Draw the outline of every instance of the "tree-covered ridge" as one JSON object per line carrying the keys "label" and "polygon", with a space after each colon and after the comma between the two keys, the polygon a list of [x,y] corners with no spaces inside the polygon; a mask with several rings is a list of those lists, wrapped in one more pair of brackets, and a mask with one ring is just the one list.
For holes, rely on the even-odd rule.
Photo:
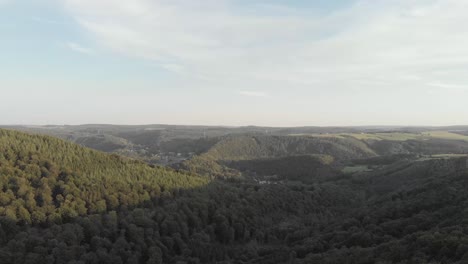
{"label": "tree-covered ridge", "polygon": [[206,156],[216,160],[239,160],[282,157],[296,155],[304,155],[315,154],[330,155],[339,160],[355,158],[366,158],[378,155],[363,142],[357,139],[349,137],[312,137],[278,136],[252,135],[244,135],[242,136],[229,136],[220,141],[204,154]]}
{"label": "tree-covered ridge", "polygon": [[[206,179],[161,168],[153,168],[140,162],[112,155],[108,155],[52,138],[0,130],[0,187],[0,263],[175,263],[180,260],[189,263],[214,263],[225,260],[261,261],[264,257],[256,251],[274,251],[273,245],[281,242],[296,224],[304,225],[302,218],[312,222],[315,218],[326,219],[334,217],[360,199],[347,190],[339,190],[343,195],[337,198],[334,194],[338,189],[333,186],[261,186],[239,182],[214,182],[208,183]],[[289,258],[288,253],[280,258]]]}
{"label": "tree-covered ridge", "polygon": [[[259,185],[241,181],[214,181],[199,188],[175,192],[173,197],[152,200],[133,209],[123,209],[73,218],[63,224],[52,224],[48,226],[16,226],[5,220],[0,221],[0,263],[136,263],[188,263],[192,264],[211,263],[292,263],[296,264],[323,263],[464,263],[468,256],[468,234],[465,227],[466,221],[467,189],[466,158],[445,160],[430,160],[406,165],[398,164],[375,177],[371,173],[306,185],[273,184]],[[380,186],[392,180],[396,181],[392,190],[380,194]]]}
{"label": "tree-covered ridge", "polygon": [[369,168],[349,168],[348,161],[379,156],[453,154],[461,154],[468,153],[468,126],[448,127],[299,127],[293,128],[239,127],[175,126],[165,125],[119,126],[94,124],[96,125],[66,126],[16,126],[11,128],[54,136],[95,149],[142,160],[148,163],[181,168],[200,174],[223,178],[237,176],[243,174],[234,168],[226,167],[224,161],[271,159],[293,156],[308,155],[330,155],[341,165],[348,167],[345,172],[353,172]]}
{"label": "tree-covered ridge", "polygon": [[175,189],[185,189],[198,187],[207,184],[207,180],[196,176],[178,172],[165,168],[151,167],[139,161],[106,154],[79,146],[62,140],[46,136],[31,135],[14,131],[0,130],[0,215],[28,224],[36,224],[46,222],[58,222],[81,215],[101,212],[138,205],[164,195],[170,195]]}
{"label": "tree-covered ridge", "polygon": [[[364,263],[456,263],[460,264],[468,262],[468,231],[466,227],[468,216],[466,209],[468,202],[468,196],[466,190],[468,186],[468,176],[465,158],[452,160],[421,162],[417,164],[407,164],[406,168],[389,170],[375,178],[370,175],[364,179],[353,179],[364,187],[369,197],[364,207],[358,208],[350,215],[329,225],[317,237],[303,237],[297,244],[297,255],[303,257],[304,263]],[[392,182],[392,186],[386,185]]]}
{"label": "tree-covered ridge", "polygon": [[[462,155],[400,155],[374,157],[352,161],[356,165],[368,164],[372,169],[349,174],[343,173],[336,177],[316,178],[320,172],[332,172],[333,159],[326,155],[301,155],[251,160],[247,159],[231,160],[233,164],[267,174],[278,172],[298,181],[289,181],[213,180],[162,168],[155,168],[134,160],[101,153],[52,138],[0,130],[0,263],[64,263],[85,264],[162,263],[191,264],[214,263],[232,264],[262,263],[266,264],[289,263],[297,264],[348,263],[467,263],[468,255],[467,205],[468,171],[467,157]],[[217,173],[224,174],[230,168],[213,162],[221,167]],[[210,174],[210,163],[197,163]]]}
{"label": "tree-covered ridge", "polygon": [[223,138],[207,151],[188,160],[179,165],[179,167],[191,172],[218,177],[236,177],[240,175],[237,166],[230,167],[229,164],[233,161],[262,160],[283,158],[294,156],[292,159],[297,161],[297,156],[326,156],[339,161],[353,159],[375,157],[377,155],[366,143],[351,137],[310,137],[255,135],[238,135],[234,136],[227,136]]}
{"label": "tree-covered ridge", "polygon": [[270,181],[290,180],[291,181],[300,181],[304,183],[312,183],[340,176],[342,172],[330,165],[334,162],[333,157],[326,155],[300,155],[298,156],[291,156],[279,158],[231,161],[226,163],[226,167],[234,168],[244,173],[260,179],[264,179]]}

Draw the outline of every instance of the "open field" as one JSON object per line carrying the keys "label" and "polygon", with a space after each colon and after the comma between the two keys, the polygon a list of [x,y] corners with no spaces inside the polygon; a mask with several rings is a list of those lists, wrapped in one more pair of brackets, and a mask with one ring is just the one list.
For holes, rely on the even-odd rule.
{"label": "open field", "polygon": [[363,133],[340,133],[332,134],[334,133],[318,134],[290,134],[290,136],[308,136],[312,137],[333,138],[341,138],[352,137],[357,139],[366,141],[369,140],[374,140],[378,141],[382,140],[395,141],[420,140],[438,139],[459,140],[468,142],[468,136],[450,132],[451,131],[426,131],[428,132],[416,133],[394,132]]}
{"label": "open field", "polygon": [[369,172],[373,170],[366,165],[359,165],[355,166],[348,166],[344,167],[341,171],[346,174],[351,174],[359,172]]}
{"label": "open field", "polygon": [[423,132],[422,134],[424,138],[432,138],[443,139],[458,140],[467,141],[468,143],[468,136],[450,132],[448,131],[432,131],[428,132]]}
{"label": "open field", "polygon": [[418,161],[434,160],[441,159],[446,159],[457,158],[468,157],[468,154],[436,154],[432,155],[424,156],[418,159]]}

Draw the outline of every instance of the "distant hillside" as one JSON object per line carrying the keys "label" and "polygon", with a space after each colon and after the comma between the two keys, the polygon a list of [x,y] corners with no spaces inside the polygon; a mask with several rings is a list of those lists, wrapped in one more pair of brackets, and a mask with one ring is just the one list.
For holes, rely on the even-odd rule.
{"label": "distant hillside", "polygon": [[298,156],[291,156],[279,158],[264,159],[244,160],[226,162],[225,166],[236,169],[242,172],[250,175],[259,180],[270,182],[270,181],[274,182],[283,180],[298,181],[305,183],[311,183],[323,180],[330,180],[331,178],[341,176],[341,171],[331,165],[333,162],[333,157],[329,156],[303,155]]}
{"label": "distant hillside", "polygon": [[364,188],[367,197],[365,205],[343,219],[338,219],[327,224],[318,236],[308,236],[315,228],[304,228],[294,234],[298,234],[294,239],[295,251],[303,263],[461,263],[465,263],[468,258],[468,236],[465,228],[468,218],[465,208],[468,203],[468,196],[466,190],[468,186],[467,162],[465,158],[431,160],[398,164],[380,172],[364,172],[360,175],[354,175],[350,181],[344,180],[342,183],[356,189]]}
{"label": "distant hillside", "polygon": [[339,160],[355,158],[366,158],[378,155],[364,143],[354,138],[324,137],[310,137],[280,136],[244,135],[242,136],[233,136],[227,137],[216,144],[208,151],[204,155],[216,160],[240,160],[264,158],[282,157],[294,155],[303,155],[316,154],[329,155]]}
{"label": "distant hillside", "polygon": [[[184,162],[180,167],[186,170],[204,175],[210,174],[219,177],[239,176],[239,163],[233,163],[229,161],[244,161],[244,165],[251,161],[250,165],[258,168],[260,160],[279,159],[293,156],[316,155],[326,155],[337,161],[361,158],[374,157],[378,155],[363,142],[357,139],[349,137],[316,137],[284,136],[240,135],[238,136],[228,136],[222,139],[207,151],[202,154]],[[296,158],[290,158],[295,160],[294,165],[298,171],[300,166],[304,166],[303,171],[307,169],[309,174],[319,168],[312,168],[314,164],[320,167],[324,167],[321,164],[313,162],[307,158],[300,160]],[[298,164],[304,162],[309,164]],[[286,159],[285,162],[290,160]]]}
{"label": "distant hillside", "polygon": [[109,135],[94,135],[90,136],[86,136],[78,137],[72,141],[78,144],[91,148],[102,151],[109,152],[113,152],[125,148],[131,144],[131,143],[126,140],[125,139]]}
{"label": "distant hillside", "polygon": [[404,141],[393,141],[389,140],[371,141],[368,142],[369,146],[377,153],[380,155],[409,154],[423,154],[427,155],[447,153],[468,153],[468,142],[463,140],[449,139],[445,138],[429,138],[431,139],[420,140],[412,139]]}
{"label": "distant hillside", "polygon": [[402,188],[408,189],[411,188],[417,188],[420,183],[426,179],[430,178],[439,179],[447,177],[454,177],[468,173],[468,166],[467,157],[445,157],[447,158],[421,159],[417,160],[411,159],[403,159],[371,171],[358,173],[353,175],[352,179],[366,186],[373,195],[380,196],[392,191]]}
{"label": "distant hillside", "polygon": [[[371,170],[404,159],[411,161],[426,156],[464,154],[468,153],[468,137],[464,135],[447,131],[429,130],[429,131],[413,133],[405,132],[342,133],[334,134],[319,134],[279,136],[254,134],[230,135],[221,138],[204,152],[185,161],[175,167],[199,174],[224,178],[246,176],[269,176],[276,175],[280,177],[288,175],[286,179],[302,179],[308,181],[312,179],[322,179],[324,175],[338,175],[330,172],[343,169],[345,173],[352,173],[364,170]],[[332,166],[325,165],[329,169],[323,169],[324,165],[305,157],[326,155],[332,158],[333,162]],[[387,164],[379,164],[378,160],[387,162]]]}
{"label": "distant hillside", "polygon": [[[403,154],[415,154],[425,155],[455,153],[468,153],[468,126],[438,127],[365,126],[361,127],[292,127],[288,128],[247,126],[241,127],[162,125],[138,125],[134,126],[90,124],[74,126],[13,126],[9,128],[50,135],[71,141],[87,147],[139,159],[152,164],[178,167],[181,162],[187,164],[187,160],[197,160],[212,167],[218,172],[227,172],[212,162],[222,160],[264,159],[298,155],[323,154],[333,156],[338,163],[344,160]],[[192,170],[208,174],[210,169],[192,169],[196,167],[207,167],[204,165],[191,164]],[[256,139],[251,141],[248,137]]]}

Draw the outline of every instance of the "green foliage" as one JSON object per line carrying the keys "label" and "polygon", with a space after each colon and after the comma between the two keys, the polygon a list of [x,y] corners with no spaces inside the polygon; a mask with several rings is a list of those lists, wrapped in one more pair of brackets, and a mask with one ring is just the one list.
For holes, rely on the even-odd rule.
{"label": "green foliage", "polygon": [[270,180],[289,180],[300,181],[306,183],[311,183],[336,177],[342,175],[339,171],[331,166],[330,166],[333,162],[333,158],[329,156],[315,155],[303,155],[299,156],[292,156],[281,158],[247,160],[245,160],[226,162],[226,167],[234,168],[247,174],[251,173],[254,177],[258,177]]}
{"label": "green foliage", "polygon": [[[330,221],[345,212],[347,207],[352,207],[359,203],[359,198],[348,190],[335,186],[302,187],[277,185],[260,187],[254,184],[213,182],[208,185],[179,193],[173,198],[161,198],[157,203],[151,202],[142,207],[129,210],[121,210],[75,217],[61,224],[56,224],[46,227],[36,226],[30,227],[24,226],[16,232],[7,227],[8,221],[1,222],[0,232],[5,232],[7,241],[0,243],[0,254],[6,263],[28,263],[31,254],[43,261],[47,259],[49,263],[68,263],[72,261],[80,261],[84,263],[178,263],[184,261],[188,263],[219,263],[223,261],[236,259],[248,263],[277,263],[281,260],[289,260],[291,250],[274,245],[292,243],[296,238],[291,235],[292,230],[315,225],[323,221]],[[333,194],[338,191],[343,194],[340,199]]]}
{"label": "green foliage", "polygon": [[[465,263],[468,259],[468,191],[467,157],[452,155],[423,160],[414,155],[401,155],[376,158],[365,143],[344,137],[340,139],[299,139],[292,137],[242,137],[217,144],[207,154],[196,157],[196,171],[205,170],[207,175],[230,173],[229,166],[266,174],[278,173],[290,178],[299,177],[303,182],[268,183],[262,184],[236,179],[210,181],[205,177],[147,165],[141,162],[113,155],[108,155],[53,138],[0,130],[0,263],[244,263]],[[338,177],[307,181],[348,158],[356,166],[377,166],[377,170]],[[336,162],[324,154],[339,157]]]}
{"label": "green foliage", "polygon": [[300,137],[290,136],[262,136],[258,135],[252,136],[244,135],[246,136],[233,136],[227,137],[219,142],[203,155],[210,157],[215,160],[240,160],[281,157],[296,155],[309,155],[313,154],[320,155],[328,155],[333,157],[338,160],[357,158],[371,157],[376,156],[375,152],[369,148],[366,144],[353,138]]}
{"label": "green foliage", "polygon": [[179,173],[170,169],[151,167],[141,162],[113,155],[108,155],[57,139],[51,137],[30,135],[12,131],[0,130],[0,205],[0,215],[24,224],[59,223],[66,219],[70,219],[80,215],[105,212],[114,209],[131,207],[144,203],[180,188],[184,189],[198,187],[207,183],[206,179],[188,174]]}
{"label": "green foliage", "polygon": [[178,166],[182,169],[191,172],[189,173],[194,173],[208,177],[221,178],[234,178],[242,176],[238,171],[232,169],[226,166],[221,165],[218,161],[214,160],[211,156],[201,155],[199,156],[195,156],[191,159],[184,162]]}
{"label": "green foliage", "polygon": [[368,167],[370,166],[364,165],[358,165],[354,166],[347,166],[342,169],[342,172],[346,174],[352,174],[358,172],[366,172],[373,171]]}
{"label": "green foliage", "polygon": [[118,151],[116,150],[122,149],[126,147],[131,144],[125,139],[110,135],[89,135],[85,136],[79,137],[74,140],[75,143],[92,148],[98,150],[109,152]]}
{"label": "green foliage", "polygon": [[[276,166],[276,168],[287,166],[286,162],[295,162],[287,169],[283,167],[283,171],[290,170],[289,176],[293,173],[295,169],[299,170],[304,163],[301,164],[297,162],[309,162],[307,158],[304,160],[296,157],[309,157],[314,164],[306,165],[308,169],[312,167],[316,170],[317,158],[322,164],[330,165],[336,161],[358,158],[364,158],[375,157],[377,154],[364,143],[354,138],[297,137],[293,136],[284,136],[242,135],[240,136],[227,136],[221,140],[206,152],[182,163],[179,167],[188,171],[205,175],[210,174],[216,177],[237,177],[241,174],[235,171],[240,168],[235,163],[243,163],[240,169],[244,170],[248,169],[245,165],[250,162],[251,168],[256,167],[266,167],[266,165],[261,165],[259,162],[271,159],[283,160],[282,165]],[[270,173],[274,169],[267,171],[259,171],[260,174]],[[302,178],[307,177],[302,171],[301,175],[295,178]],[[309,174],[313,173],[309,170]]]}

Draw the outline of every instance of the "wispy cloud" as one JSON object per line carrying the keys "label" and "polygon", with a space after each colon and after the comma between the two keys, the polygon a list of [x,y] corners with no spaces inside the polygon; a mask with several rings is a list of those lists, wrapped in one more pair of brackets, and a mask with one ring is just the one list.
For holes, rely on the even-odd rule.
{"label": "wispy cloud", "polygon": [[[256,82],[265,85],[309,85],[321,81],[323,86],[339,89],[349,79],[348,86],[361,86],[362,82],[351,81],[368,79],[368,87],[375,89],[375,75],[381,82],[388,81],[395,82],[395,75],[419,75],[424,82],[434,78],[432,70],[451,67],[468,62],[468,36],[459,25],[468,23],[468,2],[462,1],[423,0],[405,1],[380,1],[362,0],[346,9],[319,15],[312,15],[287,7],[275,6],[275,15],[268,13],[269,9],[256,5],[254,14],[236,7],[235,1],[224,0],[192,1],[107,0],[103,1],[83,0],[66,0],[66,6],[81,25],[95,36],[99,43],[120,54],[154,60],[164,65],[178,65],[194,75],[209,75],[220,80],[242,80],[248,83]],[[398,78],[399,82],[415,81]],[[86,50],[73,45],[78,50]]]}
{"label": "wispy cloud", "polygon": [[267,93],[258,91],[239,91],[239,94],[244,96],[255,97],[266,97],[267,95]]}
{"label": "wispy cloud", "polygon": [[430,83],[426,84],[433,87],[443,88],[445,89],[460,90],[468,90],[468,85],[464,85],[449,83],[435,82]]}
{"label": "wispy cloud", "polygon": [[182,65],[176,64],[162,64],[161,66],[165,69],[172,72],[179,73],[183,73],[184,71],[184,67]]}
{"label": "wispy cloud", "polygon": [[60,24],[60,22],[58,21],[42,17],[34,16],[30,18],[32,19],[31,20],[35,21],[36,22],[47,24]]}
{"label": "wispy cloud", "polygon": [[94,52],[91,49],[87,48],[84,47],[79,44],[78,44],[74,42],[68,42],[67,41],[66,46],[73,51],[80,53],[87,54],[91,54]]}
{"label": "wispy cloud", "polygon": [[[398,108],[401,113],[416,113],[425,107],[435,111],[447,105],[438,102],[462,100],[462,96],[454,96],[463,84],[468,84],[468,32],[462,25],[468,24],[468,1],[454,0],[397,0],[391,1],[357,0],[352,4],[343,8],[318,12],[311,11],[306,8],[294,8],[293,4],[277,5],[271,7],[259,5],[259,1],[213,0],[194,1],[180,0],[64,0],[65,8],[83,30],[99,45],[117,55],[151,61],[167,71],[183,73],[174,86],[187,90],[203,87],[204,91],[220,91],[219,95],[234,94],[262,97],[267,94],[276,94],[272,100],[262,100],[274,110],[278,98],[301,103],[293,104],[288,109],[301,111],[308,106],[307,116],[320,109],[333,109],[337,120],[347,120],[358,115],[378,123],[383,118],[381,113],[386,112],[389,119],[394,117],[394,102],[399,102]],[[441,90],[449,87],[439,98],[435,96],[418,101],[419,96],[427,95],[428,89]],[[417,121],[422,117],[415,114],[413,120]],[[311,99],[315,106],[309,107]]]}

